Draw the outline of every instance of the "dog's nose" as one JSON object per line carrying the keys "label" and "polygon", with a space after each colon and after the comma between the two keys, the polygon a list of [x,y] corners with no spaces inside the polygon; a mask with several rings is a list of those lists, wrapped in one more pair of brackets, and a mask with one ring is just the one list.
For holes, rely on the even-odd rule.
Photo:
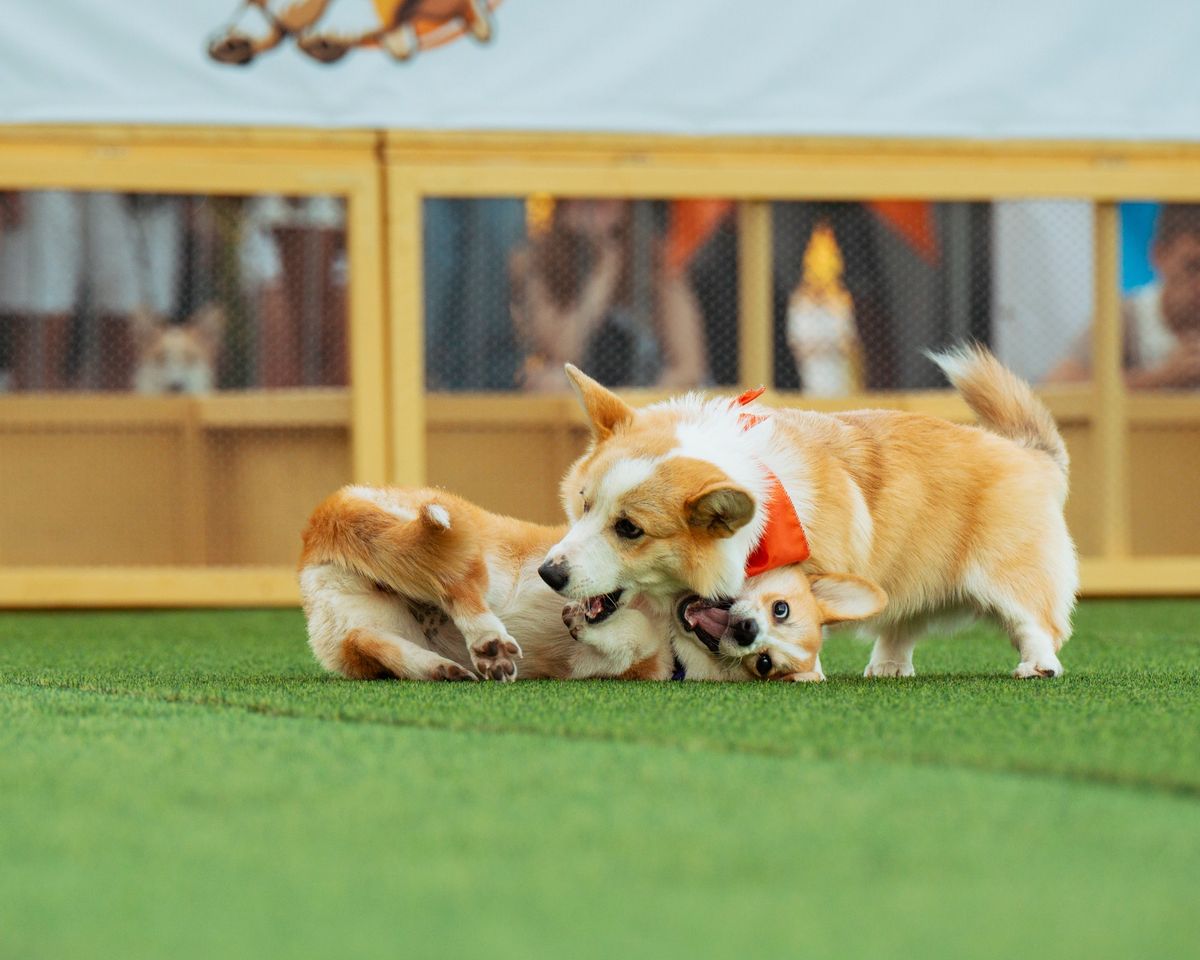
{"label": "dog's nose", "polygon": [[570,577],[568,565],[565,561],[552,561],[548,559],[538,568],[538,573],[545,583],[557,592],[561,592],[568,582]]}
{"label": "dog's nose", "polygon": [[758,630],[758,625],[756,619],[750,618],[738,622],[734,624],[733,629],[734,638],[737,644],[744,647],[752,645],[755,641]]}

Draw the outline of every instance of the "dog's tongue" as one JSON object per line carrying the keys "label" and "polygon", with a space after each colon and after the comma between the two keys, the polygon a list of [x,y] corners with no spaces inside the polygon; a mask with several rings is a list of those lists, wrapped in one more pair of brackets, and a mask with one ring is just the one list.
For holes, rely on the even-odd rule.
{"label": "dog's tongue", "polygon": [[711,637],[718,638],[722,637],[728,628],[730,617],[729,608],[713,605],[710,601],[699,600],[687,606],[685,613],[688,623],[693,629],[699,628]]}

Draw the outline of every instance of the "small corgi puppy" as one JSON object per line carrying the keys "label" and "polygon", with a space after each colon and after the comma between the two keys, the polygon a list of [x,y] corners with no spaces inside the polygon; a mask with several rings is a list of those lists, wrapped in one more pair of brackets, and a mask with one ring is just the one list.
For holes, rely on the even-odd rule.
{"label": "small corgi puppy", "polygon": [[[806,575],[800,565],[792,564],[749,578],[741,594],[733,601],[716,601],[693,595],[681,599],[676,606],[675,652],[690,678],[724,679],[734,664],[758,678],[799,682],[825,680],[820,660],[824,626],[871,618],[883,611],[888,597],[874,584],[862,578],[844,574]],[[690,646],[679,634],[692,638]]]}
{"label": "small corgi puppy", "polygon": [[132,317],[134,336],[137,352],[133,381],[135,391],[146,394],[179,393],[199,394],[214,390],[218,360],[225,321],[224,311],[218,304],[209,304],[200,308],[183,324],[169,324],[162,318],[140,308]]}
{"label": "small corgi puppy", "polygon": [[572,366],[566,369],[592,427],[591,445],[566,474],[561,489],[571,527],[548,552],[538,572],[562,597],[620,605],[630,595],[667,607],[683,592],[711,598],[738,596],[766,553],[765,569],[800,562],[808,575],[838,572],[864,577],[885,591],[889,603],[868,625],[876,640],[865,676],[912,676],[912,646],[932,621],[962,612],[993,617],[1004,628],[1020,655],[1014,677],[1052,677],[1063,673],[1057,653],[1068,638],[1078,582],[1077,556],[1062,513],[1068,490],[1068,454],[1051,416],[1026,385],[984,349],[972,347],[932,356],[983,424],[981,428],[902,411],[868,410],[834,414],[744,406],[752,396],[734,401],[688,396],[637,410]]}
{"label": "small corgi puppy", "polygon": [[516,679],[519,667],[522,677],[666,679],[673,673],[668,621],[635,597],[626,597],[620,607],[602,598],[568,605],[537,576],[537,567],[549,546],[562,537],[566,527],[546,527],[494,514],[441,490],[347,486],[317,506],[303,533],[299,577],[310,645],[318,661],[328,669],[356,679],[391,677],[433,680]]}

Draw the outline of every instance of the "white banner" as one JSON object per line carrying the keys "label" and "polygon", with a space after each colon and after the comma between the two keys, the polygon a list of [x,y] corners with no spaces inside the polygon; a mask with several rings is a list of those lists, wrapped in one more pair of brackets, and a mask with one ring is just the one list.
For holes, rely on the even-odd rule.
{"label": "white banner", "polygon": [[610,131],[685,134],[852,135],[1200,140],[1200,70],[1196,69],[1200,6],[1196,0],[909,0],[503,0],[6,0],[0,33],[0,122],[137,123],[549,131]]}

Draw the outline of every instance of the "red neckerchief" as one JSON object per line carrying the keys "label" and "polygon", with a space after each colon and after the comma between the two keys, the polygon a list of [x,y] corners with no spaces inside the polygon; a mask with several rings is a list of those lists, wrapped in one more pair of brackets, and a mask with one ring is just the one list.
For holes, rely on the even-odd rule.
{"label": "red neckerchief", "polygon": [[[791,500],[778,476],[768,469],[766,472],[769,486],[766,504],[767,520],[760,541],[747,559],[745,573],[749,577],[780,567],[803,562],[809,558],[810,551],[804,529]],[[765,392],[765,386],[747,391],[732,401],[731,406],[746,406]],[[738,416],[743,429],[748,429],[763,421],[767,417],[749,413],[743,413]]]}

